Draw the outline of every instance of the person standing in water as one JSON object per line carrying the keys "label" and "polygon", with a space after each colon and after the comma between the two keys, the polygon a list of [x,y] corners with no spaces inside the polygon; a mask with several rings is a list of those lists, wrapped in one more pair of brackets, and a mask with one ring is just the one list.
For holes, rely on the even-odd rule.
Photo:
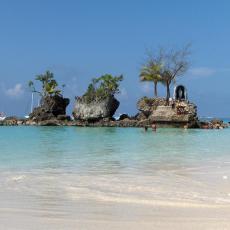
{"label": "person standing in water", "polygon": [[157,126],[156,128],[156,124],[152,124],[152,131],[155,132],[156,132]]}

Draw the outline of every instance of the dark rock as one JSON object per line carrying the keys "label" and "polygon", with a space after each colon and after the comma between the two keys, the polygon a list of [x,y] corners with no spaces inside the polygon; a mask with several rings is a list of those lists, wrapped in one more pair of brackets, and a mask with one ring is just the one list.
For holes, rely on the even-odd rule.
{"label": "dark rock", "polygon": [[128,119],[126,119],[119,121],[117,124],[117,126],[122,127],[137,127],[137,121]]}
{"label": "dark rock", "polygon": [[223,124],[223,120],[217,119],[213,119],[209,122],[213,124],[214,125],[218,125],[216,124],[221,125]]}
{"label": "dark rock", "polygon": [[203,122],[199,122],[199,127],[202,129],[213,129],[213,127],[211,123],[210,122],[202,121]]}
{"label": "dark rock", "polygon": [[199,122],[199,128],[206,129],[221,129],[228,128],[229,126],[226,122],[225,124],[222,120],[216,119],[214,119],[210,121],[203,121]]}
{"label": "dark rock", "polygon": [[78,120],[93,121],[95,122],[105,118],[107,118],[111,119],[115,113],[120,103],[115,97],[111,96],[103,100],[99,101],[95,101],[88,103],[81,97],[76,98],[73,114],[74,118]]}
{"label": "dark rock", "polygon": [[113,117],[111,117],[110,119],[111,121],[115,121],[117,120]]}
{"label": "dark rock", "polygon": [[54,96],[48,96],[42,99],[41,101],[41,105],[33,110],[34,111],[30,114],[29,119],[35,121],[45,121],[54,119],[58,117],[59,116],[65,116],[66,114],[66,108],[70,102],[68,98],[64,98],[61,96],[56,95]]}
{"label": "dark rock", "polygon": [[120,116],[118,120],[121,120],[119,121],[126,119],[130,119],[129,115],[127,114],[124,114],[120,115]]}
{"label": "dark rock", "polygon": [[71,117],[67,115],[58,115],[57,118],[57,120],[67,121],[71,121]]}
{"label": "dark rock", "polygon": [[139,121],[147,119],[147,116],[143,113],[141,112],[137,114],[134,116],[134,119],[139,120]]}
{"label": "dark rock", "polygon": [[51,120],[40,121],[38,124],[38,125],[43,126],[57,126],[61,125],[60,121],[59,121],[55,119],[49,119]]}
{"label": "dark rock", "polygon": [[218,119],[214,119],[210,121],[211,126],[215,129],[221,129],[229,127],[228,126],[228,124],[224,123],[223,120]]}
{"label": "dark rock", "polygon": [[5,118],[2,122],[1,120],[1,125],[8,126],[17,126],[18,124],[18,118],[14,116],[9,117]]}
{"label": "dark rock", "polygon": [[151,126],[152,122],[151,123],[150,119],[144,119],[140,121],[138,121],[137,126],[140,127],[147,127]]}

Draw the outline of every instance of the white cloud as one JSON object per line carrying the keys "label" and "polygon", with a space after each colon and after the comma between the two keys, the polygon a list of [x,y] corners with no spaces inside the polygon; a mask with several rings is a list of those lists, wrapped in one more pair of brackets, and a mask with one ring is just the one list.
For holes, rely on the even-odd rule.
{"label": "white cloud", "polygon": [[19,83],[17,84],[12,88],[6,89],[5,92],[6,95],[12,97],[18,97],[24,94],[24,90],[22,84]]}
{"label": "white cloud", "polygon": [[189,71],[191,75],[196,76],[202,76],[206,77],[214,75],[217,71],[216,69],[205,67],[196,67],[198,68],[193,68]]}
{"label": "white cloud", "polygon": [[230,72],[230,68],[218,68],[202,67],[195,67],[197,68],[193,68],[189,71],[189,75],[190,74],[195,77],[210,77],[215,75],[216,74],[223,74],[228,73]]}

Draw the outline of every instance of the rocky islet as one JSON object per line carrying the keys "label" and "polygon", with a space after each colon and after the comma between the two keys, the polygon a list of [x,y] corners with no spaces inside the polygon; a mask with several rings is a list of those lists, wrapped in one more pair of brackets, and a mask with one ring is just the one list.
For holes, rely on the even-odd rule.
{"label": "rocky islet", "polygon": [[76,99],[73,111],[73,119],[66,114],[66,109],[70,102],[70,100],[61,96],[48,96],[41,101],[41,105],[34,109],[28,119],[22,119],[15,117],[7,117],[4,121],[0,121],[0,125],[12,126],[21,125],[55,126],[78,126],[82,127],[86,126],[91,127],[151,127],[154,123],[158,127],[168,127],[191,128],[214,129],[222,129],[228,127],[228,124],[224,123],[222,120],[216,119],[209,121],[199,121],[197,114],[197,109],[196,105],[188,101],[182,100],[183,101],[172,99],[168,104],[165,98],[149,98],[145,97],[140,99],[137,103],[137,107],[139,111],[135,116],[130,116],[127,114],[122,114],[117,121],[113,117],[120,103],[114,96],[101,101],[94,101],[90,103],[85,102],[81,97],[76,98]]}

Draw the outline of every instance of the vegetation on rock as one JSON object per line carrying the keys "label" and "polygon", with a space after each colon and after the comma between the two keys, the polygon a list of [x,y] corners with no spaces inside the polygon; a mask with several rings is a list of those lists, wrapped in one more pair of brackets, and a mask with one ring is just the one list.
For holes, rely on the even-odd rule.
{"label": "vegetation on rock", "polygon": [[166,86],[166,100],[168,103],[170,96],[170,87],[171,83],[175,82],[177,78],[178,77],[183,75],[188,69],[189,64],[188,57],[190,54],[189,45],[186,46],[180,49],[170,49],[168,50],[161,48],[156,54],[148,56],[147,64],[146,64],[142,67],[140,75],[140,79],[143,81],[153,81],[155,85],[155,96],[157,96],[157,83],[160,82]]}
{"label": "vegetation on rock", "polygon": [[137,103],[137,107],[139,111],[143,112],[146,116],[148,116],[153,112],[151,111],[157,110],[155,109],[159,106],[162,106],[166,104],[166,99],[164,98],[154,98],[142,97],[144,98],[139,99]]}
{"label": "vegetation on rock", "polygon": [[[54,79],[54,75],[52,72],[48,71],[46,71],[45,74],[37,75],[35,78],[35,80],[41,82],[42,86],[41,87],[41,91],[38,91],[35,87],[35,85],[33,81],[29,81],[29,83],[28,84],[32,92],[34,92],[40,94],[40,96],[44,97],[49,96],[61,96],[63,91],[58,88],[58,84],[56,80]],[[66,85],[62,85],[63,89],[65,86]]]}
{"label": "vegetation on rock", "polygon": [[158,82],[161,82],[162,80],[161,71],[160,73],[161,67],[158,63],[155,63],[151,58],[146,65],[142,67],[140,75],[140,80],[143,81],[150,81],[154,83],[154,96],[156,97],[158,96],[157,87]]}
{"label": "vegetation on rock", "polygon": [[118,76],[113,76],[109,74],[105,74],[107,75],[102,75],[102,76],[98,78],[94,78],[91,83],[90,83],[86,92],[83,96],[82,98],[86,103],[90,103],[94,101],[101,101],[116,94],[120,92],[119,89],[120,82],[123,80],[123,76],[122,75]]}

